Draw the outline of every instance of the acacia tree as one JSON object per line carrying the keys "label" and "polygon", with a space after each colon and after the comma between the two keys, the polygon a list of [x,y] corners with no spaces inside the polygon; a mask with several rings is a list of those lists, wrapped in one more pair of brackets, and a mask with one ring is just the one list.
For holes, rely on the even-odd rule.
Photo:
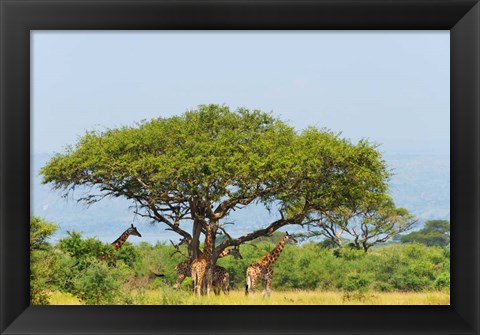
{"label": "acacia tree", "polygon": [[[344,242],[349,241],[351,245],[358,249],[362,249],[366,252],[373,246],[379,243],[386,242],[394,236],[410,229],[417,223],[417,219],[404,208],[396,208],[390,198],[386,197],[379,204],[378,202],[365,204],[355,210],[343,206],[324,213],[314,213],[309,225],[309,231],[302,236],[309,238],[319,236],[323,236],[332,242],[335,246],[340,248],[344,247]],[[345,239],[346,234],[350,239]]]}
{"label": "acacia tree", "polygon": [[[136,214],[165,225],[181,236],[182,242],[187,244],[190,258],[196,258],[200,252],[200,236],[209,224],[213,239],[220,230],[228,237],[214,247],[212,263],[225,248],[247,242],[259,237],[269,235],[285,225],[305,225],[315,220],[311,213],[326,213],[341,206],[352,209],[374,195],[385,195],[389,173],[376,148],[365,141],[354,144],[329,131],[309,128],[300,133],[277,118],[257,110],[239,109],[231,112],[227,106],[205,105],[177,116],[142,122],[134,126],[108,130],[103,132],[89,131],[75,145],[56,155],[42,169],[43,181],[68,194],[78,186],[88,186],[91,190],[78,197],[79,201],[90,204],[109,196],[126,198],[134,201]],[[259,203],[279,213],[277,220],[270,222],[260,229],[235,238],[230,237],[224,220],[232,210],[253,204]]]}

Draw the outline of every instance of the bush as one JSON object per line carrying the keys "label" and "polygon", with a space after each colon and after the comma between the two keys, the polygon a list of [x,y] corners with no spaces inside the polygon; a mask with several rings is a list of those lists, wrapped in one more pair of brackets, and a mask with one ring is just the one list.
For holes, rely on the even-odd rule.
{"label": "bush", "polygon": [[59,227],[50,223],[39,217],[32,217],[30,221],[30,303],[34,305],[45,305],[49,303],[49,292],[54,288],[55,276],[55,271],[57,267],[56,260],[52,255],[52,247],[47,241],[55,232]]}
{"label": "bush", "polygon": [[114,251],[111,245],[103,243],[96,239],[92,238],[82,239],[81,233],[68,231],[68,236],[60,240],[58,244],[58,248],[76,260],[79,267],[83,269],[89,262],[89,258],[100,258],[106,260],[111,264],[114,262]]}
{"label": "bush", "polygon": [[438,289],[445,289],[450,288],[450,273],[444,272],[440,274],[439,274],[435,280],[434,285],[435,288]]}
{"label": "bush", "polygon": [[[115,254],[110,245],[91,238],[83,239],[79,233],[71,232],[54,247],[42,244],[43,249],[32,252],[32,272],[31,290],[34,303],[48,303],[48,292],[58,290],[75,295],[88,304],[138,304],[151,302],[152,297],[148,296],[149,288],[163,291],[156,299],[160,299],[166,304],[175,303],[175,294],[187,299],[192,290],[192,278],[186,278],[179,290],[170,290],[176,280],[175,266],[186,258],[182,254],[176,253],[173,247],[164,243],[153,245],[143,242],[137,246],[127,243]],[[419,244],[391,245],[373,248],[368,252],[349,248],[333,250],[316,243],[307,243],[296,246],[288,245],[273,266],[274,272],[272,290],[341,290],[347,299],[362,299],[368,296],[368,290],[387,292],[394,291],[422,291],[448,289],[450,284],[450,252],[448,248],[430,247]],[[241,246],[242,259],[236,259],[229,256],[218,260],[217,264],[226,268],[230,275],[230,288],[242,290],[245,286],[245,273],[247,266],[258,260],[276,246],[270,240]],[[116,256],[116,268],[98,259],[101,254]],[[162,278],[154,278],[151,272],[165,274]]]}
{"label": "bush", "polygon": [[[360,285],[362,279],[369,281],[367,287],[384,292],[396,290],[403,291],[435,290],[434,281],[440,273],[450,271],[450,263],[448,250],[437,247],[428,247],[419,244],[399,245],[393,245],[375,248],[366,253],[360,250],[350,248],[331,250],[314,243],[307,243],[299,246],[287,246],[274,265],[274,276],[272,286],[273,290],[294,289],[344,290]],[[262,242],[255,247],[248,245],[241,246],[242,260],[235,260],[229,257],[219,260],[218,264],[227,268],[231,276],[232,287],[243,288],[245,284],[245,271],[248,265],[256,261],[276,246],[272,243]],[[352,274],[360,276],[357,283],[354,282],[355,278]]]}
{"label": "bush", "polygon": [[130,267],[134,267],[135,264],[139,256],[139,253],[135,247],[129,242],[125,242],[122,247],[117,253],[116,255],[116,259],[122,261],[127,265]]}
{"label": "bush", "polygon": [[346,281],[342,284],[342,289],[346,291],[366,291],[368,288],[369,283],[370,285],[370,279],[368,279],[366,275],[357,273],[352,273],[347,276]]}
{"label": "bush", "polygon": [[88,265],[80,276],[76,277],[73,281],[76,295],[87,304],[93,304],[97,305],[102,304],[113,304],[118,296],[121,283],[121,271],[118,269],[109,267],[106,263],[93,258],[91,258]]}
{"label": "bush", "polygon": [[54,285],[55,269],[57,266],[55,263],[55,258],[51,256],[50,252],[47,250],[35,250],[31,252],[30,261],[30,303],[33,305],[45,305],[49,304],[49,292],[53,289]]}

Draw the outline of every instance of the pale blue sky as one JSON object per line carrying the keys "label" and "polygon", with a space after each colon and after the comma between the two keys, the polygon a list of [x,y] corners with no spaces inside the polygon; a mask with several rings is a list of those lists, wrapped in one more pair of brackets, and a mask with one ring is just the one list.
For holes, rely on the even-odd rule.
{"label": "pale blue sky", "polygon": [[395,32],[226,32],[153,31],[109,32],[33,31],[32,36],[32,153],[49,153],[61,151],[67,144],[73,144],[87,130],[109,128],[132,124],[143,119],[179,114],[200,104],[217,103],[237,107],[257,108],[277,115],[299,129],[312,125],[332,129],[355,141],[364,137],[381,144],[381,150],[386,153],[449,153],[449,31]]}

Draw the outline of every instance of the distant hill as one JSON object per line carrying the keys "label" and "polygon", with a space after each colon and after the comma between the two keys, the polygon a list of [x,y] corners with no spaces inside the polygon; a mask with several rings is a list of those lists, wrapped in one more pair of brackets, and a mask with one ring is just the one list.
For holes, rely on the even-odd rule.
{"label": "distant hill", "polygon": [[[137,226],[142,235],[141,239],[130,238],[132,243],[143,241],[154,243],[158,241],[179,240],[178,235],[165,230],[166,226],[154,224],[133,214],[132,203],[120,198],[105,199],[87,208],[83,205],[77,204],[75,200],[62,198],[60,192],[50,190],[50,186],[41,184],[41,178],[38,174],[39,169],[49,160],[50,154],[34,154],[33,158],[32,193],[32,214],[43,217],[50,221],[60,225],[60,229],[55,236],[55,240],[65,235],[67,230],[74,230],[83,232],[84,236],[92,236],[109,243],[114,240],[132,223]],[[397,205],[406,208],[422,222],[433,219],[441,219],[450,220],[450,168],[448,155],[384,155],[385,160],[395,174],[392,178],[390,185],[390,192]],[[270,213],[262,207],[253,205],[236,211],[226,218],[227,222],[242,223],[229,226],[231,235],[236,236],[261,228],[270,222],[279,218],[279,213]],[[293,233],[298,231],[298,227],[286,227],[288,231]]]}

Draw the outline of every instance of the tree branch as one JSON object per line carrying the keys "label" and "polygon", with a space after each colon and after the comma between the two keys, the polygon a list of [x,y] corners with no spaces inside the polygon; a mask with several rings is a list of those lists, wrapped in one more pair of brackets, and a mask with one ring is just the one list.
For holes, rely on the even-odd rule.
{"label": "tree branch", "polygon": [[286,225],[293,224],[300,224],[305,217],[306,213],[302,212],[288,219],[282,219],[275,221],[265,228],[253,232],[239,237],[225,240],[216,247],[214,253],[217,255],[226,248],[230,246],[237,245],[250,241],[262,236],[271,235],[272,233]]}

